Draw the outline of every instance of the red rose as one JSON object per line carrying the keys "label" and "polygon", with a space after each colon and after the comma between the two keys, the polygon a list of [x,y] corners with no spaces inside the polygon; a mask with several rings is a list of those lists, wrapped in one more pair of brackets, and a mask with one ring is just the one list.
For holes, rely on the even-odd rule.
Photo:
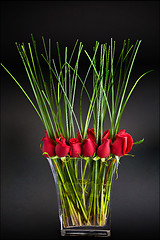
{"label": "red rose", "polygon": [[49,138],[47,131],[45,131],[46,133],[46,137],[43,137],[41,141],[43,141],[43,145],[42,150],[43,154],[45,152],[49,153],[47,154],[49,155],[45,154],[43,155],[47,157],[51,156],[49,157],[55,156],[55,144],[53,140]]}
{"label": "red rose", "polygon": [[111,152],[111,145],[112,141],[109,139],[102,139],[102,143],[103,142],[98,148],[97,151],[97,155],[102,158],[105,158],[109,156]]}
{"label": "red rose", "polygon": [[70,147],[70,146],[66,144],[66,140],[62,135],[60,138],[56,138],[57,146],[56,144],[55,151],[57,156],[60,157],[64,157],[69,153]]}
{"label": "red rose", "polygon": [[88,157],[90,157],[94,155],[97,145],[91,138],[86,138],[88,139],[84,139],[84,143],[82,148],[82,152],[83,156]]}
{"label": "red rose", "polygon": [[87,139],[84,139],[84,143],[82,147],[82,153],[84,157],[89,157],[93,156],[96,150],[97,144],[95,143],[95,139],[94,128],[90,129],[87,129]]}
{"label": "red rose", "polygon": [[82,143],[80,142],[79,141],[77,138],[72,138],[69,140],[70,148],[70,155],[71,157],[75,157],[75,158],[80,156],[81,154],[81,147]]}
{"label": "red rose", "polygon": [[113,154],[118,156],[122,156],[128,153],[132,148],[133,144],[133,140],[131,136],[132,135],[130,135],[123,129],[118,132],[118,133],[115,137],[114,141],[111,146],[111,150]]}

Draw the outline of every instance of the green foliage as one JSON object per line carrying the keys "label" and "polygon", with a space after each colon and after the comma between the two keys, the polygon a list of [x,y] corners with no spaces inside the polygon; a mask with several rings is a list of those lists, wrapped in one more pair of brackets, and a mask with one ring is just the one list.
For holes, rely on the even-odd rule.
{"label": "green foliage", "polygon": [[144,137],[142,140],[132,143],[135,144],[142,144],[140,143],[144,142]]}
{"label": "green foliage", "polygon": [[[115,59],[115,41],[111,40],[110,45],[106,43],[100,45],[100,49],[99,60],[97,56],[99,46],[99,42],[96,43],[93,49],[93,57],[90,57],[86,50],[84,51],[88,58],[90,63],[87,73],[83,81],[78,73],[80,56],[84,45],[80,42],[78,47],[78,39],[76,42],[70,57],[68,55],[68,50],[65,46],[64,63],[62,61],[59,43],[57,41],[57,50],[59,62],[59,73],[54,60],[51,55],[51,41],[49,38],[48,48],[48,52],[44,38],[42,37],[45,55],[41,54],[43,58],[40,59],[38,53],[36,43],[32,35],[31,34],[32,44],[28,43],[28,51],[26,51],[24,44],[16,44],[19,53],[22,60],[37,103],[37,107],[33,102],[20,84],[3,64],[0,65],[7,71],[24,93],[34,108],[42,122],[50,137],[55,140],[57,132],[57,136],[63,135],[68,139],[76,136],[75,129],[75,123],[83,139],[86,137],[87,129],[93,116],[96,141],[98,145],[101,141],[105,122],[110,130],[110,137],[112,140],[119,130],[120,122],[123,112],[132,93],[140,79],[152,70],[148,71],[140,76],[135,82],[127,95],[127,88],[133,66],[141,41],[137,40],[135,44],[130,46],[130,39],[124,41],[118,60]],[[82,85],[80,96],[80,117],[79,122],[74,110],[77,83],[78,79]],[[89,105],[87,115],[83,125],[82,101],[84,90],[89,98]],[[90,96],[88,91],[85,86],[91,70],[93,71],[93,90]],[[48,65],[49,73],[49,81],[43,73],[40,61],[44,59]],[[76,53],[77,55],[74,67],[71,66],[71,60]],[[137,144],[142,142],[137,142]]]}

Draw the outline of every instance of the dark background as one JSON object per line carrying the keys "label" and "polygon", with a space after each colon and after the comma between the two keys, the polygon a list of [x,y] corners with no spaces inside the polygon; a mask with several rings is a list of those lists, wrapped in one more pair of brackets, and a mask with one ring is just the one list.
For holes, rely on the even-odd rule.
{"label": "dark background", "polygon": [[[33,33],[39,47],[43,52],[41,36],[52,39],[53,49],[56,49],[56,41],[60,42],[61,50],[66,45],[71,48],[77,39],[83,42],[84,48],[90,52],[97,39],[100,43],[109,42],[111,37],[116,41],[117,50],[121,46],[124,39],[130,38],[133,43],[138,39],[143,39],[136,60],[131,78],[134,81],[147,70],[154,69],[155,71],[145,76],[138,85],[129,102],[123,115],[120,127],[126,129],[133,137],[135,142],[145,137],[144,143],[140,145],[135,145],[132,151],[136,158],[126,157],[122,158],[119,170],[119,179],[114,182],[112,190],[112,239],[133,239],[137,238],[148,239],[158,239],[159,225],[159,98],[159,2],[152,1],[60,1],[1,1],[0,8],[1,27],[0,32],[1,61],[11,72],[27,91],[31,94],[26,74],[16,49],[15,42],[31,42],[30,34]],[[41,154],[40,147],[40,140],[44,134],[44,129],[35,112],[19,88],[5,71],[1,67],[1,231],[2,239],[60,239],[60,228],[55,187],[48,163]],[[81,68],[82,73],[86,71],[87,57],[82,55]]]}

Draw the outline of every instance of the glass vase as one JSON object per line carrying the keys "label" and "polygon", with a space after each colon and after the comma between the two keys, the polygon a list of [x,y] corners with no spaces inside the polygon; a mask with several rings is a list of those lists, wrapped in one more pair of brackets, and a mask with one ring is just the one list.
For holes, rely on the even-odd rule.
{"label": "glass vase", "polygon": [[93,158],[84,158],[86,159],[78,158],[73,159],[69,158],[47,158],[54,178],[57,194],[58,203],[59,215],[61,230],[61,236],[88,236],[111,237],[111,214],[110,201],[112,181],[114,177],[119,160],[118,156],[108,159],[103,159],[93,160]]}

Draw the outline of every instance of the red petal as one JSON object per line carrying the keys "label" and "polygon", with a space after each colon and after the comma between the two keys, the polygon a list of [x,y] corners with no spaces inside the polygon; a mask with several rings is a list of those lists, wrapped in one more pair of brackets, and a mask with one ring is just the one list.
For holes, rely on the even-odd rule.
{"label": "red petal", "polygon": [[127,147],[127,137],[122,137],[117,134],[114,141],[111,146],[112,152],[114,155],[121,156],[125,155]]}
{"label": "red petal", "polygon": [[125,129],[121,129],[120,131],[119,129],[118,135],[126,135],[126,133]]}
{"label": "red petal", "polygon": [[80,143],[79,142],[77,138],[71,138],[69,141],[70,146],[71,145],[76,143]]}
{"label": "red petal", "polygon": [[78,142],[78,143],[73,144],[70,149],[70,156],[73,157],[79,157],[81,154],[81,143]]}
{"label": "red petal", "polygon": [[122,131],[121,129],[117,135],[125,137],[127,137],[127,147],[125,153],[131,152],[129,151],[132,149],[133,143],[133,139],[131,135],[127,133],[126,132],[123,128]]}
{"label": "red petal", "polygon": [[57,144],[55,148],[56,155],[59,157],[65,157],[69,152],[70,148],[71,147],[67,145],[63,146],[63,144]]}
{"label": "red petal", "polygon": [[80,143],[81,141],[82,143],[82,140],[80,132],[78,132],[77,137],[76,137]]}
{"label": "red petal", "polygon": [[127,146],[126,153],[130,152],[130,151],[132,148],[133,144],[133,140],[132,136],[127,133],[126,132],[127,142]]}
{"label": "red petal", "polygon": [[82,154],[86,157],[90,157],[94,155],[96,147],[95,143],[90,139],[92,138],[88,138],[84,140],[84,144],[82,148]]}
{"label": "red petal", "polygon": [[90,138],[94,143],[95,141],[95,139],[94,128],[90,129],[87,129],[87,133],[88,137],[86,138]]}
{"label": "red petal", "polygon": [[110,130],[111,129],[109,129],[105,131],[102,136],[102,139],[108,139],[109,138]]}
{"label": "red petal", "polygon": [[112,141],[109,139],[104,140],[104,143],[99,146],[97,150],[97,155],[102,158],[105,158],[109,156],[111,152],[111,145]]}

